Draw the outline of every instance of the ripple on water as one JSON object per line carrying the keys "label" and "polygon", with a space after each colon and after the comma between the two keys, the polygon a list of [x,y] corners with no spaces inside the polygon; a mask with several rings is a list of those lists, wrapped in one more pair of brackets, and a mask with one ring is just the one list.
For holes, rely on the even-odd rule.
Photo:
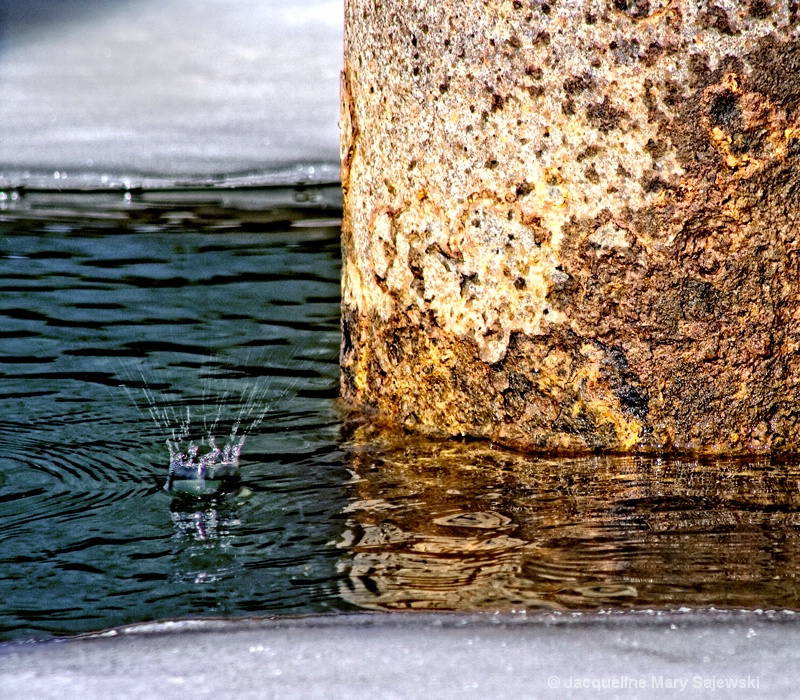
{"label": "ripple on water", "polygon": [[[278,196],[228,192],[241,206],[170,201],[166,195],[135,194],[120,207],[103,194],[107,215],[84,220],[30,192],[0,222],[0,566],[0,639],[73,633],[136,621],[185,616],[309,613],[351,608],[460,610],[677,608],[690,607],[798,608],[800,567],[800,464],[789,462],[598,457],[567,459],[527,457],[485,444],[378,438],[365,427],[343,431],[336,410],[340,261],[335,209],[302,210],[281,205]],[[216,419],[215,432],[227,437],[237,420],[251,425],[266,404],[270,409],[248,435],[239,460],[240,483],[226,497],[176,498],[163,491],[170,457],[165,441],[186,421],[186,439],[202,440]]]}
{"label": "ripple on water", "polygon": [[341,595],[358,606],[375,609],[502,610],[525,608],[583,610],[690,606],[799,608],[800,596],[794,582],[800,574],[800,535],[796,529],[800,508],[800,464],[774,464],[767,460],[707,460],[628,457],[541,458],[508,452],[483,443],[362,437],[358,430],[351,444],[352,488],[357,497],[348,509],[348,531],[343,541]]}
{"label": "ripple on water", "polygon": [[[37,195],[32,192],[16,218],[0,220],[0,416],[0,601],[0,639],[84,631],[141,620],[192,615],[247,614],[253,611],[319,612],[340,606],[334,584],[340,513],[344,506],[344,468],[336,440],[337,424],[333,401],[338,379],[339,243],[337,229],[291,228],[292,221],[320,217],[320,210],[249,211],[247,227],[237,228],[234,209],[225,210],[226,230],[220,232],[209,200],[184,206],[189,215],[178,222],[175,202],[152,203],[145,194],[126,203],[116,218],[86,220],[78,216],[54,229],[36,217]],[[166,442],[189,410],[193,429],[214,418],[225,435],[237,420],[251,428],[240,460],[242,486],[225,499],[173,499],[164,489],[170,457]],[[141,393],[143,382],[158,395],[155,401],[169,418],[156,427]]]}

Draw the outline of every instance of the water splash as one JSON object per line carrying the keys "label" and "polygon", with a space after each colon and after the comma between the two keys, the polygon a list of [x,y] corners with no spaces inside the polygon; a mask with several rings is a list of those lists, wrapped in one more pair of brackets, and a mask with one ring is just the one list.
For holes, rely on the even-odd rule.
{"label": "water splash", "polygon": [[[202,393],[196,397],[175,389],[171,383],[147,378],[156,376],[151,372],[146,373],[142,364],[124,367],[125,382],[122,386],[143,417],[149,417],[163,435],[169,452],[169,466],[165,489],[175,495],[194,497],[212,497],[232,491],[239,482],[239,459],[247,436],[256,430],[274,408],[275,404],[294,388],[297,378],[275,396],[271,390],[269,377],[248,377],[217,358],[209,357],[204,363]],[[138,389],[140,398],[133,392]]]}
{"label": "water splash", "polygon": [[[197,496],[214,495],[228,491],[238,478],[238,463],[245,436],[237,437],[234,431],[222,449],[216,445],[216,438],[210,435],[198,444],[190,440],[184,453],[180,441],[166,440],[170,453],[170,465],[165,489],[170,492]],[[208,447],[207,451],[200,454],[201,447]]]}

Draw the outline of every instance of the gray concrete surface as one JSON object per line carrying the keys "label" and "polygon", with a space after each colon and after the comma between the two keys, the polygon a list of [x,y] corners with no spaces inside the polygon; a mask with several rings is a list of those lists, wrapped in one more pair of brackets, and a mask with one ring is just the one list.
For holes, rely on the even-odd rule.
{"label": "gray concrete surface", "polygon": [[232,184],[306,180],[338,181],[338,97],[342,52],[342,0],[68,0],[0,0],[0,186],[19,184],[61,187],[125,184],[165,184],[232,179]]}
{"label": "gray concrete surface", "polygon": [[166,698],[201,697],[341,699],[360,698],[621,698],[789,698],[798,696],[800,645],[800,616],[788,613],[622,613],[610,615],[361,615],[274,620],[179,622],[140,625],[68,641],[0,646],[0,696],[7,700],[38,698]]}

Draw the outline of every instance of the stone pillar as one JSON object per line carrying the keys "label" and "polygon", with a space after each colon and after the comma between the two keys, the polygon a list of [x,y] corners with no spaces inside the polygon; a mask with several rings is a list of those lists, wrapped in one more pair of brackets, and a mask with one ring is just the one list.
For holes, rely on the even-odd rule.
{"label": "stone pillar", "polygon": [[345,67],[342,80],[342,178],[344,191],[342,395],[346,405],[378,422],[428,434],[484,437],[525,450],[684,450],[720,453],[797,451],[800,446],[800,263],[800,3],[777,0],[346,0]]}

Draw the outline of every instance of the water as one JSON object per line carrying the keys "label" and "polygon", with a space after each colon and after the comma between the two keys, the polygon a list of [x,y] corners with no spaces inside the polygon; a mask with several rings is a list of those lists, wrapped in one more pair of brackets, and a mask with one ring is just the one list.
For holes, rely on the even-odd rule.
{"label": "water", "polygon": [[533,458],[475,443],[406,441],[372,441],[354,452],[353,464],[356,475],[345,536],[348,552],[340,567],[349,574],[342,584],[342,597],[361,607],[385,610],[590,610],[708,608],[800,609],[800,469],[796,462],[773,463],[769,460],[703,460],[608,456],[577,458]]}
{"label": "water", "polygon": [[[363,425],[345,425],[337,405],[339,322],[339,199],[335,188],[181,192],[2,193],[0,213],[0,641],[62,635],[157,618],[317,613],[356,610],[611,610],[648,607],[800,608],[800,465],[796,462],[598,457],[560,460],[519,455],[481,442],[388,438]],[[225,475],[198,474],[198,464],[211,449],[209,438],[241,449],[227,460]]]}
{"label": "water", "polygon": [[[337,542],[346,500],[346,473],[335,404],[338,373],[339,248],[336,193],[318,192],[221,193],[215,201],[202,192],[160,202],[161,195],[98,195],[80,212],[71,197],[25,195],[0,225],[0,629],[5,639],[71,633],[140,620],[174,616],[327,611],[343,607],[336,592]],[[224,499],[200,501],[172,497],[164,489],[171,456],[165,440],[173,435],[151,420],[143,390],[145,380],[160,406],[180,417],[189,409],[194,428],[202,430],[202,413],[220,413],[224,439],[240,414],[242,396],[255,390],[271,410],[248,437],[238,463],[242,483]]]}

